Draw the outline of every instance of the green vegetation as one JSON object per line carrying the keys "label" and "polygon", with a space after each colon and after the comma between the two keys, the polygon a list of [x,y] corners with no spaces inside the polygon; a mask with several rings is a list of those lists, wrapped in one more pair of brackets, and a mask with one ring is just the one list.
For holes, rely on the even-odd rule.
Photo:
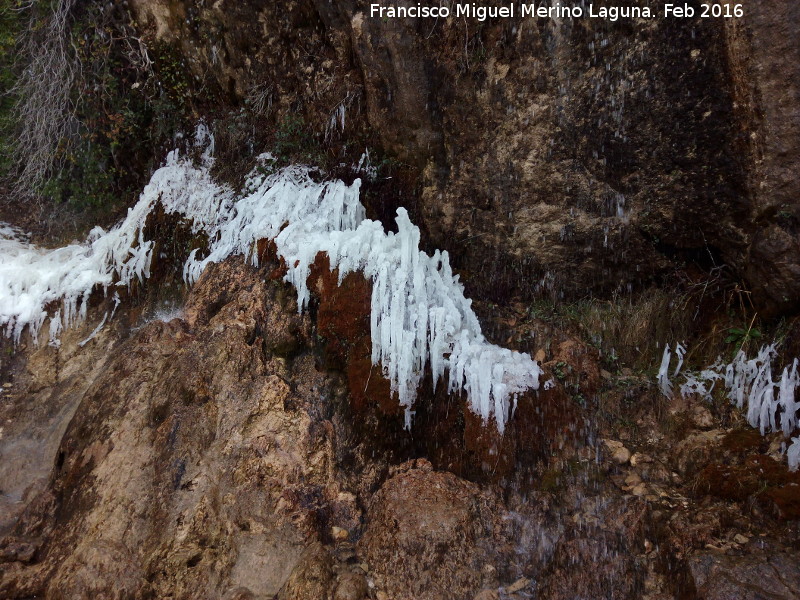
{"label": "green vegetation", "polygon": [[15,102],[15,97],[12,91],[16,79],[14,71],[15,63],[15,52],[23,27],[23,19],[19,10],[20,0],[0,0],[0,177],[5,178],[11,168],[13,153],[12,139],[10,133],[13,126],[13,109]]}
{"label": "green vegetation", "polygon": [[564,371],[570,368],[566,362],[562,361],[558,361],[553,368],[553,372],[556,379],[563,383],[566,379],[567,375],[568,374]]}
{"label": "green vegetation", "polygon": [[[620,374],[626,367],[632,373],[651,379],[655,378],[665,344],[683,343],[689,350],[685,365],[704,366],[712,364],[720,355],[732,358],[742,349],[752,354],[764,343],[776,342],[780,348],[786,343],[796,343],[790,334],[797,323],[788,321],[770,322],[759,317],[742,288],[733,284],[727,290],[717,289],[713,294],[704,294],[705,285],[695,285],[688,289],[653,289],[634,295],[618,295],[610,300],[588,298],[566,303],[540,299],[528,306],[528,316],[580,339],[600,352],[601,367],[612,374]],[[558,380],[568,379],[568,375],[560,364],[555,366],[554,373]]]}
{"label": "green vegetation", "polygon": [[71,138],[59,160],[62,168],[52,176],[42,190],[43,195],[54,201],[94,207],[107,206],[134,196],[141,186],[143,178],[156,166],[151,162],[156,150],[172,137],[181,126],[188,107],[188,85],[183,66],[168,49],[159,47],[151,54],[127,27],[128,15],[92,2],[83,14],[78,15],[71,34],[83,75],[75,94],[76,116],[81,125],[78,134]]}
{"label": "green vegetation", "polygon": [[734,355],[738,353],[743,348],[748,346],[750,342],[754,342],[762,338],[760,330],[753,327],[752,321],[748,328],[733,327],[728,330],[728,335],[725,340],[725,344],[734,344]]}
{"label": "green vegetation", "polygon": [[68,0],[26,4],[17,0],[0,0],[0,147],[2,154],[0,174],[13,198],[19,201],[47,201],[79,212],[108,210],[129,203],[154,167],[153,159],[183,125],[189,112],[189,82],[176,53],[165,47],[151,49],[133,32],[130,15],[121,3],[79,2]]}
{"label": "green vegetation", "polygon": [[275,135],[274,152],[279,163],[303,162],[311,164],[323,164],[325,156],[322,147],[310,132],[303,118],[297,115],[287,115],[278,124]]}

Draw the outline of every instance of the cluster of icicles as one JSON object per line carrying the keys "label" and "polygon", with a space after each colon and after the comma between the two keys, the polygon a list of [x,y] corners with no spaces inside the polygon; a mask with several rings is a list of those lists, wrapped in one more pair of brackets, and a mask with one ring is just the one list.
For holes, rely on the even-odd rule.
{"label": "cluster of icicles", "polygon": [[[727,398],[741,409],[745,409],[748,423],[763,434],[781,431],[787,439],[798,426],[798,413],[800,402],[796,401],[796,391],[800,386],[799,360],[795,358],[792,364],[784,369],[778,382],[773,380],[772,361],[778,355],[774,344],[762,347],[754,358],[749,359],[743,350],[739,350],[732,362],[726,365],[719,359],[711,366],[699,372],[683,372],[684,381],[678,389],[684,398],[695,394],[709,401],[715,387],[719,381],[725,386]],[[658,377],[659,386],[665,396],[672,397],[674,383],[670,380],[680,375],[686,350],[681,344],[676,344],[675,353],[677,363],[671,375],[670,370],[673,354],[669,345],[665,346]],[[800,437],[795,437],[786,452],[790,470],[795,471],[800,467]]]}
{"label": "cluster of icicles", "polygon": [[[487,422],[493,416],[501,433],[513,412],[518,394],[539,387],[540,367],[530,356],[488,343],[457,277],[452,273],[447,252],[435,252],[432,257],[419,250],[420,233],[403,208],[397,210],[397,234],[385,232],[380,222],[365,219],[365,210],[359,199],[360,179],[349,185],[339,181],[313,182],[306,167],[291,167],[263,176],[264,168],[253,170],[241,195],[213,180],[208,172],[213,162],[213,141],[205,127],[199,126],[195,143],[205,150],[199,165],[173,151],[155,174],[124,221],[109,231],[96,227],[85,242],[50,251],[32,246],[10,228],[0,228],[0,323],[16,343],[27,327],[35,340],[49,318],[49,337],[55,344],[62,329],[86,317],[87,301],[93,289],[108,289],[148,278],[154,243],[142,234],[147,217],[159,202],[166,213],[183,215],[195,232],[204,232],[210,240],[208,254],[201,259],[194,250],[184,265],[184,278],[189,285],[195,282],[207,265],[238,253],[257,264],[256,241],[266,238],[274,241],[289,270],[285,279],[296,287],[300,311],[305,308],[310,298],[307,282],[310,266],[320,251],[328,255],[332,269],[338,269],[339,279],[356,270],[372,281],[371,318],[372,362],[381,366],[406,413],[406,427],[410,426],[415,395],[428,363],[435,384],[445,378],[449,392],[465,391],[471,408]],[[262,164],[269,164],[270,156],[262,155]]]}

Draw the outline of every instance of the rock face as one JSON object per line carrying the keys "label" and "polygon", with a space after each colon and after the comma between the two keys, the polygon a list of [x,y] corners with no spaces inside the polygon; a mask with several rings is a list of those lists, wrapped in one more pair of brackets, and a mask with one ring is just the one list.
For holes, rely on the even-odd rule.
{"label": "rock face", "polygon": [[[3,546],[28,545],[33,552],[19,556],[4,570],[0,595],[7,597],[45,596],[50,598],[217,597],[271,597],[279,591],[306,548],[309,532],[323,532],[336,525],[351,529],[361,515],[352,495],[331,479],[335,443],[330,422],[325,417],[340,391],[336,380],[315,370],[312,356],[299,357],[289,365],[273,351],[291,337],[301,344],[308,324],[291,309],[292,296],[279,297],[283,286],[266,284],[240,263],[212,269],[206,285],[199,285],[185,309],[186,320],[150,322],[118,346],[99,371],[85,373],[88,388],[80,398],[56,454],[47,487],[27,503],[27,507]],[[89,354],[98,359],[109,350],[101,337]]]}
{"label": "rock face", "polygon": [[478,487],[447,473],[434,473],[429,463],[420,465],[390,479],[373,498],[368,513],[368,525],[360,544],[362,554],[369,564],[377,566],[372,572],[380,587],[396,600],[419,598],[468,597],[471,591],[481,588],[483,566],[494,563],[497,557],[492,546],[497,544],[494,532],[501,533],[502,511],[494,498],[481,492]]}
{"label": "rock face", "polygon": [[797,310],[800,241],[798,233],[800,210],[797,200],[797,158],[800,147],[800,90],[786,82],[798,80],[800,47],[791,31],[800,13],[797,6],[791,2],[769,1],[748,7],[746,19],[729,23],[726,35],[735,110],[741,129],[742,146],[748,153],[748,182],[753,206],[751,212],[756,228],[752,236],[746,268],[747,276],[760,302],[774,312]]}
{"label": "rock face", "polygon": [[[521,402],[503,437],[473,418],[452,398],[420,417],[411,433],[404,431],[381,385],[351,393],[362,372],[353,373],[350,363],[362,361],[364,280],[344,279],[340,290],[326,289],[337,276],[316,265],[311,287],[331,298],[349,298],[338,314],[319,297],[306,315],[298,315],[293,288],[276,280],[281,270],[261,243],[263,266],[256,270],[238,257],[209,267],[188,296],[180,316],[166,322],[125,311],[88,342],[93,323],[65,334],[60,347],[22,348],[3,366],[2,433],[3,512],[0,527],[0,597],[9,599],[184,598],[283,600],[461,599],[678,598],[735,597],[740,590],[787,599],[796,577],[791,522],[797,518],[797,475],[762,452],[771,444],[756,432],[690,431],[675,439],[650,430],[643,417],[629,416],[642,426],[642,438],[583,447],[559,433],[551,411],[560,408],[544,395]],[[559,358],[582,358],[571,367],[580,381],[594,381],[589,355],[572,342],[559,346]],[[640,411],[652,419],[650,404],[642,401]]]}
{"label": "rock face", "polygon": [[[296,0],[278,5],[224,1],[202,5],[187,1],[137,0],[131,3],[146,40],[174,45],[185,58],[188,69],[231,102],[268,107],[277,124],[287,114],[303,113],[310,128],[329,143],[379,146],[387,154],[416,168],[418,195],[403,200],[426,231],[430,246],[449,249],[473,294],[501,301],[512,294],[528,297],[543,291],[571,295],[608,291],[646,283],[678,264],[693,261],[705,268],[726,263],[737,277],[746,279],[762,312],[775,314],[798,308],[798,150],[800,122],[798,91],[788,83],[798,78],[800,44],[792,33],[798,8],[787,0],[775,0],[746,6],[742,19],[689,18],[679,19],[522,19],[518,7],[516,19],[382,19],[369,16],[369,3],[358,0]],[[341,106],[346,114],[345,126],[330,124]],[[663,3],[646,2],[660,15]]]}
{"label": "rock face", "polygon": [[[190,293],[180,317],[167,321],[142,319],[133,309],[90,340],[91,325],[64,334],[61,345],[21,348],[0,367],[0,598],[175,598],[312,600],[666,598],[796,597],[798,479],[768,450],[778,442],[724,428],[736,419],[716,405],[674,414],[670,433],[654,425],[656,401],[639,386],[599,369],[597,352],[574,339],[547,348],[553,388],[522,397],[503,436],[442,391],[423,386],[412,432],[406,432],[387,382],[370,360],[370,283],[355,273],[341,281],[320,258],[308,283],[317,296],[307,314],[299,315],[292,289],[278,281],[284,272],[262,239],[258,271],[237,258],[210,267]],[[742,19],[562,20],[383,20],[370,17],[362,0],[239,1],[130,0],[138,28],[149,45],[170,47],[213,98],[233,107],[244,104],[279,126],[298,113],[336,155],[376,146],[414,172],[414,195],[403,198],[431,246],[449,249],[472,294],[486,301],[599,292],[646,283],[687,260],[706,268],[725,262],[746,279],[763,313],[796,311],[800,295],[797,182],[798,128],[796,7],[787,0],[747,5]],[[393,212],[379,192],[368,208],[385,219]],[[596,398],[596,414],[606,429],[596,432],[589,416]],[[153,269],[168,269],[166,243]],[[625,386],[624,403],[607,401]]]}
{"label": "rock face", "polygon": [[691,574],[699,597],[709,600],[756,600],[760,598],[795,598],[800,585],[800,573],[797,553],[772,552],[761,555],[760,560],[745,560],[711,554],[702,554],[693,558],[690,564]]}
{"label": "rock face", "polygon": [[[65,335],[60,346],[19,353],[3,376],[15,380],[2,407],[7,427],[0,442],[4,483],[4,510],[0,541],[0,595],[4,598],[224,598],[361,600],[376,589],[397,598],[469,597],[483,590],[511,586],[521,594],[554,551],[550,541],[562,534],[558,518],[547,524],[547,503],[503,500],[499,489],[487,488],[435,469],[426,459],[399,464],[425,446],[415,446],[397,417],[380,409],[388,401],[368,395],[355,403],[348,393],[348,357],[359,359],[358,349],[347,346],[361,317],[358,306],[336,320],[320,301],[315,319],[298,313],[292,288],[271,278],[276,265],[267,263],[258,271],[236,258],[208,268],[190,293],[180,317],[167,322],[124,315],[83,345],[91,325]],[[454,452],[481,462],[500,452],[494,434],[476,435],[467,430]],[[400,446],[392,450],[375,441],[393,427]],[[419,429],[413,435],[428,434],[430,448],[442,440],[433,429]],[[355,294],[363,284],[344,281],[341,294]],[[371,436],[356,417],[377,429]],[[487,479],[480,469],[469,469],[460,469]],[[335,371],[325,365],[345,360]],[[478,446],[460,446],[473,437]]]}

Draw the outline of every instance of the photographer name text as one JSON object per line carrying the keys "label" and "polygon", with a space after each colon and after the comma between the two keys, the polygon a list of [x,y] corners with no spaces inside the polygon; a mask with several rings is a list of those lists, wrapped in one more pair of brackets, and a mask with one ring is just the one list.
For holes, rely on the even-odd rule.
{"label": "photographer name text", "polygon": [[698,7],[685,3],[665,3],[659,10],[644,6],[596,6],[590,3],[587,7],[583,6],[524,4],[509,3],[505,5],[488,6],[469,3],[435,6],[421,4],[400,6],[386,6],[376,3],[371,3],[369,11],[369,17],[384,19],[409,18],[471,18],[483,21],[490,19],[522,17],[547,18],[560,20],[567,19],[594,18],[615,21],[622,19],[675,18],[741,18],[744,14],[743,4],[717,3],[704,3]]}

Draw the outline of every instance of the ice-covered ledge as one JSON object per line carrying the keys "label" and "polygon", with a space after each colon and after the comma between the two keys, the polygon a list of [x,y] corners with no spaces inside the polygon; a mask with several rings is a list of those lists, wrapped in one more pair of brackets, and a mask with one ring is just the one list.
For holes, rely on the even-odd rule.
{"label": "ice-covered ledge", "polygon": [[[94,288],[108,289],[148,278],[154,242],[143,237],[147,217],[159,203],[166,213],[186,217],[195,232],[204,232],[209,238],[208,255],[199,258],[195,249],[185,262],[184,279],[191,285],[208,265],[239,253],[257,265],[256,241],[267,238],[273,240],[288,269],[285,279],[297,288],[300,311],[309,301],[308,274],[318,252],[325,253],[341,278],[356,270],[372,281],[371,318],[372,363],[380,364],[406,412],[406,425],[410,427],[415,396],[428,363],[435,383],[446,378],[449,392],[465,391],[471,409],[487,421],[493,416],[501,433],[521,392],[539,388],[540,367],[530,356],[488,343],[461,284],[450,268],[447,252],[427,254],[419,250],[420,232],[402,208],[397,211],[398,233],[385,232],[380,222],[365,219],[365,210],[359,199],[360,179],[349,185],[339,181],[313,182],[307,167],[295,166],[270,173],[270,156],[262,155],[262,164],[251,173],[241,194],[212,180],[213,141],[201,125],[196,141],[204,150],[199,166],[175,151],[169,154],[165,165],[156,172],[125,220],[107,232],[96,227],[85,242],[53,250],[37,249],[8,228],[0,230],[0,321],[7,335],[18,341],[26,326],[36,339],[46,319],[50,319],[49,336],[54,343],[63,328],[86,316],[86,303]],[[47,306],[59,301],[62,307],[49,316]]]}

